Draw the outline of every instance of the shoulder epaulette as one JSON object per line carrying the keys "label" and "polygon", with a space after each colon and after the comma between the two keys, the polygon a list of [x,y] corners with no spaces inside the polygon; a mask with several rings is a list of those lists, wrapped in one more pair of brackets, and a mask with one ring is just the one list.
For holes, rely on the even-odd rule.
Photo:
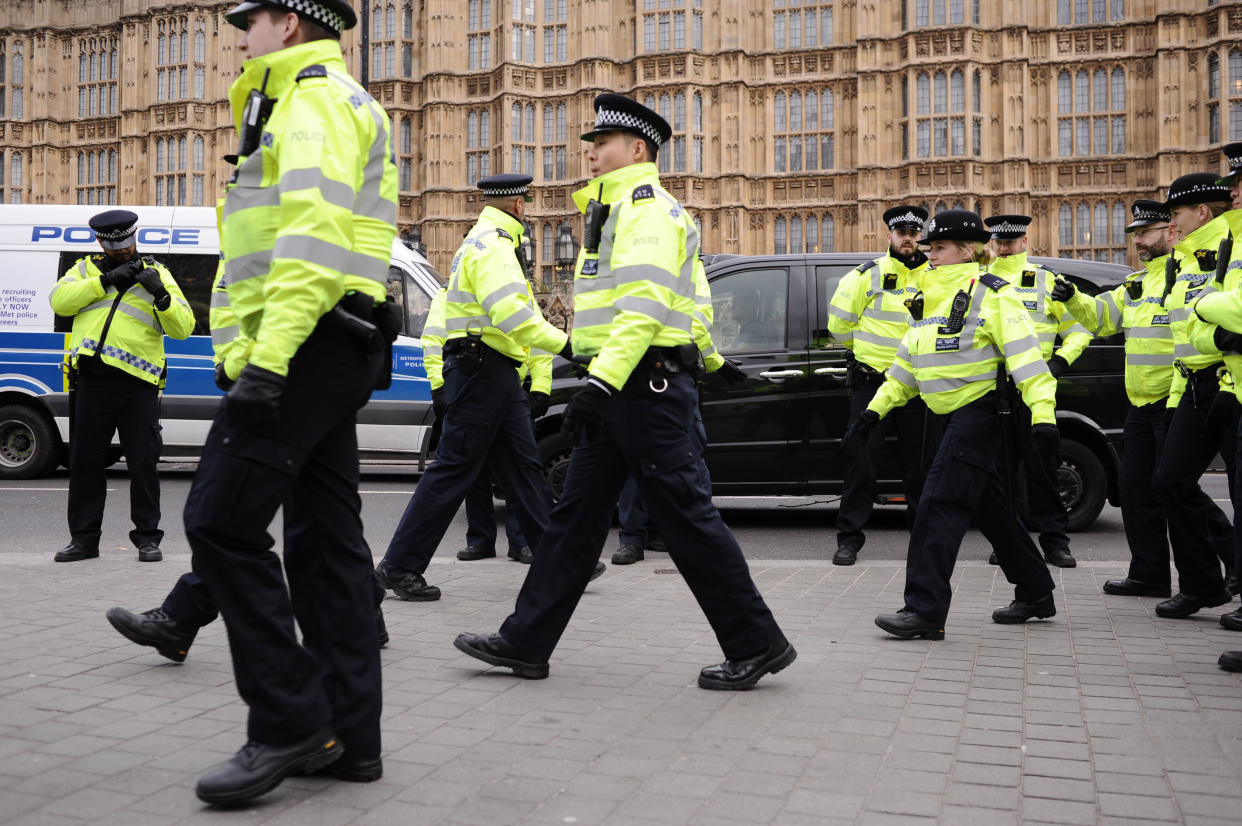
{"label": "shoulder epaulette", "polygon": [[857,271],[860,273],[864,273],[877,266],[876,260],[870,260],[864,264],[859,267]]}
{"label": "shoulder epaulette", "polygon": [[643,200],[653,200],[655,196],[654,190],[651,184],[643,184],[634,188],[632,192],[632,203],[636,203]]}
{"label": "shoulder epaulette", "polygon": [[512,237],[507,231],[502,228],[497,227],[496,232],[498,236],[507,240],[512,241]]}
{"label": "shoulder epaulette", "polygon": [[1009,282],[991,273],[985,273],[979,276],[979,281],[993,291],[998,291],[1009,284]]}
{"label": "shoulder epaulette", "polygon": [[320,64],[313,64],[300,71],[295,78],[295,82],[300,82],[305,79],[316,78],[326,78],[328,74],[326,67]]}

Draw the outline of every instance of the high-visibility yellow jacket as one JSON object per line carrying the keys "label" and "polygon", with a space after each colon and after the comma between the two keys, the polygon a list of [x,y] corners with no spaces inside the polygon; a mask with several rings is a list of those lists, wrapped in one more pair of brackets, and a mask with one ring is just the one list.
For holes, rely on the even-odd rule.
{"label": "high-visibility yellow jacket", "polygon": [[[1105,337],[1121,332],[1125,335],[1125,383],[1127,395],[1133,405],[1140,406],[1156,403],[1168,397],[1173,376],[1174,343],[1168,314],[1163,305],[1167,255],[1149,260],[1143,270],[1133,273],[1117,288],[1093,297],[1078,289],[1066,304],[1076,320],[1095,335]],[[1131,291],[1139,293],[1137,298],[1131,298]]]}
{"label": "high-visibility yellow jacket", "polygon": [[337,40],[319,40],[297,45],[245,61],[242,74],[228,91],[236,126],[240,132],[247,96],[261,87],[267,71],[266,95],[277,98],[262,134],[259,151],[240,159],[235,179],[228,184],[222,218],[222,250],[225,259],[227,291],[241,328],[224,362],[229,376],[234,378],[248,362],[285,376],[289,361],[320,320],[349,290],[367,294],[378,304],[385,300],[387,274],[396,227],[397,171],[394,163],[390,121],[382,106],[349,76]]}
{"label": "high-visibility yellow jacket", "polygon": [[[519,369],[519,378],[523,380],[529,375],[531,382],[530,391],[535,392],[550,393],[551,388],[554,354],[537,348],[527,348],[527,356],[526,361]],[[527,282],[528,301],[542,315],[529,282]]]}
{"label": "high-visibility yellow jacket", "polygon": [[469,333],[481,333],[485,345],[524,365],[532,348],[555,354],[564,347],[568,336],[545,320],[534,298],[515,252],[524,230],[520,221],[500,210],[487,205],[460,246],[451,264],[445,306],[445,328],[448,341],[464,337]]}
{"label": "high-visibility yellow jacket", "polygon": [[[1210,297],[1222,293],[1232,296],[1237,294],[1242,285],[1242,210],[1232,210],[1218,217],[1224,220],[1233,239],[1233,248],[1223,284],[1205,292],[1192,306],[1192,311],[1187,320],[1188,337],[1195,349],[1203,353],[1220,352],[1214,342],[1214,333],[1218,325],[1233,331],[1234,317],[1227,311],[1218,318],[1216,307],[1227,307],[1229,304],[1217,304],[1218,299],[1213,298],[1200,313],[1199,308]],[[1222,354],[1228,373],[1228,377],[1222,377],[1222,388],[1237,395],[1240,390],[1236,377],[1242,376],[1242,354],[1230,351]]]}
{"label": "high-visibility yellow jacket", "polygon": [[920,275],[928,269],[927,261],[912,269],[889,253],[861,266],[842,277],[829,303],[828,330],[833,339],[852,352],[856,359],[879,372],[884,372],[893,362],[899,345],[908,329],[909,317],[905,302],[918,293]]}
{"label": "high-visibility yellow jacket", "polygon": [[693,330],[696,305],[694,275],[699,249],[698,233],[692,218],[660,184],[655,163],[638,163],[614,170],[596,178],[572,196],[579,210],[585,212],[591,198],[610,206],[597,251],[580,250],[575,271],[573,344],[575,353],[594,357],[589,366],[590,375],[621,389],[650,346],[677,346],[695,341]]}
{"label": "high-visibility yellow jacket", "polygon": [[693,338],[700,351],[707,372],[714,372],[724,365],[725,358],[718,352],[711,335],[711,331],[714,320],[714,308],[712,304],[710,288],[701,259],[696,255],[693,270],[693,285],[695,293],[695,308],[692,326]]}
{"label": "high-visibility yellow jacket", "polygon": [[[1029,263],[1025,251],[1017,254],[998,258],[989,268],[990,272],[1006,280],[1011,284],[1031,316],[1040,339],[1041,354],[1046,361],[1054,355],[1059,356],[1071,365],[1093,339],[1091,333],[1076,321],[1063,302],[1056,301],[1051,297],[1056,275],[1046,269]],[[1055,346],[1058,336],[1061,340],[1060,346]]]}
{"label": "high-visibility yellow jacket", "polygon": [[444,316],[446,289],[440,289],[431,302],[425,321],[421,341],[424,353],[424,366],[432,391],[443,387],[443,348],[446,338],[446,331],[444,325]]}
{"label": "high-visibility yellow jacket", "polygon": [[100,265],[112,267],[103,255],[93,255],[78,260],[58,281],[50,295],[50,306],[57,315],[74,317],[66,363],[76,369],[79,357],[97,355],[102,362],[162,388],[165,374],[164,334],[176,339],[186,339],[193,330],[195,321],[192,311],[181,290],[168,270],[161,263],[152,264],[172,299],[164,311],[154,308],[154,297],[140,284],[134,284],[122,294],[104,341],[100,342],[104,326],[118,295],[116,286],[105,287],[99,282],[103,272]]}
{"label": "high-visibility yellow jacket", "polygon": [[[1055,423],[1056,383],[1043,360],[1034,326],[1020,296],[1001,278],[981,272],[975,263],[930,268],[921,276],[925,315],[920,321],[912,320],[884,382],[867,408],[882,416],[920,394],[933,413],[947,414],[979,399],[995,389],[999,364],[1003,361],[1032,414],[1032,423]],[[961,331],[951,334],[941,333],[939,328],[947,323],[953,298],[959,290],[966,290],[970,300]]]}
{"label": "high-visibility yellow jacket", "polygon": [[236,317],[229,302],[225,281],[225,268],[222,260],[214,278],[210,299],[209,322],[213,352],[213,363],[218,364],[223,362],[227,352],[238,334],[238,326]]}
{"label": "high-visibility yellow jacket", "polygon": [[[1191,305],[1201,296],[1218,290],[1214,280],[1216,254],[1220,243],[1229,233],[1230,227],[1226,215],[1221,215],[1193,231],[1175,245],[1172,254],[1178,270],[1176,281],[1165,302],[1173,332],[1175,361],[1168,406],[1176,407],[1186,387],[1186,371],[1196,371],[1223,361],[1222,355],[1209,340],[1207,348],[1201,350],[1191,340],[1190,320],[1192,316]],[[1239,272],[1234,270],[1223,289],[1232,289],[1237,285]],[[1229,376],[1221,375],[1222,387],[1231,388],[1231,380]]]}

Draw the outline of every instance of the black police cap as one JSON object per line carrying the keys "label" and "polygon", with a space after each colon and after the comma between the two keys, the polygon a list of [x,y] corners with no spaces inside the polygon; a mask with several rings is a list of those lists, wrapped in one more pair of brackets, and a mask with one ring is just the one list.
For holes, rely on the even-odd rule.
{"label": "black police cap", "polygon": [[1003,214],[990,217],[983,222],[990,231],[992,240],[1015,240],[1027,236],[1029,225],[1032,221],[1032,217],[1018,214]]}
{"label": "black police cap", "polygon": [[984,227],[983,221],[977,213],[963,209],[951,209],[938,212],[927,225],[925,235],[921,242],[925,245],[933,241],[943,240],[986,243],[990,238],[990,234]]}
{"label": "black police cap", "polygon": [[1188,173],[1174,180],[1170,186],[1167,199],[1164,203],[1165,207],[1171,210],[1175,207],[1230,200],[1230,189],[1219,183],[1219,176],[1215,173]]}
{"label": "black police cap", "polygon": [[1167,224],[1171,218],[1169,211],[1165,206],[1163,202],[1146,199],[1138,199],[1131,206],[1133,221],[1125,227],[1125,232],[1130,233],[1145,227],[1160,223]]}
{"label": "black police cap", "polygon": [[226,13],[225,17],[232,26],[245,30],[248,26],[247,15],[252,10],[267,7],[294,12],[316,23],[340,37],[342,31],[353,28],[358,22],[357,16],[347,0],[245,0]]}
{"label": "black police cap", "polygon": [[899,205],[886,210],[883,214],[883,220],[891,230],[904,229],[922,230],[929,213],[925,208],[915,205]]}
{"label": "black police cap", "polygon": [[88,224],[99,240],[115,244],[129,238],[135,234],[138,215],[130,210],[116,209],[106,211],[98,214],[89,219]]}
{"label": "black police cap", "polygon": [[580,135],[583,141],[593,141],[597,135],[615,131],[622,131],[634,134],[646,140],[653,150],[658,150],[672,136],[672,129],[666,120],[654,111],[632,99],[613,93],[603,93],[595,97],[593,104],[596,114],[596,120],[592,131]]}
{"label": "black police cap", "polygon": [[1218,180],[1217,183],[1231,188],[1237,184],[1242,173],[1242,142],[1234,142],[1224,146],[1222,150],[1231,171]]}
{"label": "black police cap", "polygon": [[477,187],[488,197],[510,197],[523,196],[528,202],[532,200],[529,191],[529,185],[533,180],[532,176],[512,173],[494,175],[477,181]]}

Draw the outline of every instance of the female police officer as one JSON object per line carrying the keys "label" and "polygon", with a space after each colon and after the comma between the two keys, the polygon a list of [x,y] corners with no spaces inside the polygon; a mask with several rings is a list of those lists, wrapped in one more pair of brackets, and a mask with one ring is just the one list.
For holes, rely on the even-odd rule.
{"label": "female police officer", "polygon": [[932,267],[921,279],[922,293],[911,304],[912,319],[887,378],[868,407],[850,425],[843,440],[849,442],[866,434],[891,410],[920,395],[934,414],[950,414],[944,435],[925,483],[908,548],[905,606],[895,614],[877,615],[876,624],[896,637],[942,639],[951,597],[950,579],[961,541],[974,519],[993,546],[1007,579],[1016,586],[1016,600],[992,614],[998,624],[1055,616],[1052,580],[1035,546],[1016,517],[996,464],[1005,441],[998,411],[1007,411],[1008,370],[1033,415],[1032,437],[1042,450],[1056,450],[1059,440],[1054,420],[1055,382],[1041,356],[1038,337],[1023,304],[1005,280],[982,271],[983,245],[990,237],[978,215],[963,209],[938,213],[927,226],[924,241]]}

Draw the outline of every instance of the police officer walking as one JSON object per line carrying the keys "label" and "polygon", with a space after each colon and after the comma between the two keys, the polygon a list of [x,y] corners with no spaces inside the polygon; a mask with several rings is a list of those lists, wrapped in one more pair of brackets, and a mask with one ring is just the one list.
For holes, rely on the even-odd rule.
{"label": "police officer walking", "polygon": [[1155,471],[1164,448],[1168,418],[1167,400],[1173,376],[1174,345],[1168,314],[1163,305],[1166,268],[1170,251],[1169,213],[1162,202],[1142,199],[1132,203],[1133,220],[1126,229],[1145,268],[1130,275],[1120,287],[1094,297],[1077,290],[1071,282],[1061,278],[1052,292],[1054,297],[1064,302],[1076,320],[1095,336],[1107,337],[1120,332],[1125,335],[1125,387],[1130,404],[1124,423],[1120,493],[1123,524],[1132,559],[1125,578],[1105,581],[1102,590],[1111,595],[1170,597],[1169,534],[1164,507],[1153,486]]}
{"label": "police officer walking", "polygon": [[[1170,227],[1176,241],[1166,273],[1165,304],[1173,334],[1175,361],[1168,406],[1173,411],[1155,480],[1156,490],[1165,506],[1179,588],[1172,598],[1155,606],[1161,617],[1185,618],[1204,608],[1224,605],[1232,600],[1221,567],[1232,568],[1234,553],[1232,525],[1220,508],[1200,487],[1200,478],[1219,451],[1233,476],[1238,403],[1231,392],[1221,392],[1222,375],[1228,376],[1221,350],[1210,342],[1201,351],[1191,339],[1191,304],[1201,295],[1215,290],[1219,243],[1229,234],[1229,225],[1223,215],[1229,208],[1229,189],[1217,183],[1219,174],[1195,173],[1181,176],[1170,185],[1165,207],[1170,211]],[[1224,282],[1227,290],[1237,281]]]}
{"label": "police officer walking", "polygon": [[[240,135],[238,170],[226,190],[221,237],[228,297],[240,328],[224,359],[224,380],[233,382],[208,437],[186,504],[185,523],[195,571],[204,581],[227,627],[238,691],[249,706],[247,743],[236,756],[200,777],[195,793],[209,804],[235,805],[265,794],[291,774],[327,770],[338,778],[363,782],[381,777],[380,736],[381,688],[370,551],[363,539],[358,491],[357,411],[385,376],[386,347],[401,325],[396,305],[386,301],[385,284],[395,230],[397,182],[389,116],[348,74],[338,41],[342,30],[356,25],[357,17],[345,0],[267,0],[241,3],[226,14],[227,21],[245,31],[238,48],[248,57],[229,94]],[[266,529],[280,508],[284,515],[284,571]]]}
{"label": "police officer walking", "polygon": [[[929,213],[917,205],[898,205],[882,214],[888,229],[889,248],[887,254],[865,264],[842,277],[829,303],[828,329],[831,337],[847,349],[850,421],[866,408],[881,385],[908,327],[908,314],[904,303],[918,292],[920,275],[927,269],[927,259],[916,243]],[[876,473],[887,427],[859,440],[859,447],[848,456],[837,519],[837,548],[832,560],[834,565],[853,565],[866,539],[863,529],[873,510],[877,491]],[[923,484],[927,409],[919,398],[893,412],[892,421],[896,432],[908,518],[912,522]]]}
{"label": "police officer walking", "polygon": [[1059,437],[1055,422],[1055,383],[1040,352],[1034,326],[1010,283],[979,268],[989,235],[977,213],[956,209],[934,215],[924,239],[932,266],[922,277],[922,293],[912,301],[912,320],[885,381],[866,410],[851,423],[844,437],[847,442],[865,437],[888,412],[921,394],[931,412],[950,416],[925,483],[908,548],[904,607],[894,614],[878,615],[876,625],[900,638],[942,639],[952,594],[950,580],[962,539],[974,519],[995,550],[1007,579],[1016,586],[1015,601],[993,612],[993,621],[1007,625],[1054,616],[1053,581],[1028,534],[1018,520],[997,465],[1009,463],[1000,414],[1010,409],[1008,372],[1033,415],[1032,436],[1046,452],[1055,450]]}
{"label": "police officer walking", "polygon": [[570,619],[607,538],[612,513],[627,474],[632,475],[671,556],[713,628],[727,659],[699,672],[701,688],[738,690],[752,687],[763,675],[784,669],[796,657],[750,577],[746,561],[703,486],[700,457],[692,435],[697,397],[695,379],[702,352],[693,335],[699,238],[691,216],[660,185],[654,160],[672,131],[662,117],[634,101],[612,93],[595,97],[596,124],[582,139],[592,142],[587,157],[593,180],[573,197],[586,216],[586,230],[575,273],[574,350],[580,356],[591,356],[587,386],[574,396],[564,418],[565,429],[576,436],[565,485],[510,616],[495,635],[460,634],[454,645],[471,656],[531,680],[548,676],[548,661]]}
{"label": "police officer walking", "polygon": [[[1010,282],[1030,315],[1038,333],[1041,353],[1055,380],[1065,373],[1091,341],[1092,335],[1078,323],[1064,305],[1051,295],[1055,282],[1055,275],[1043,267],[1031,264],[1027,258],[1029,216],[1013,214],[991,216],[984,221],[991,234],[991,241],[996,258],[989,267],[990,272]],[[1057,567],[1072,568],[1077,564],[1069,549],[1068,514],[1060,497],[1057,474],[1061,464],[1061,454],[1039,454],[1030,436],[1031,412],[1022,401],[1018,399],[1014,412],[1013,432],[1024,467],[1030,523],[1027,527],[1038,533],[1040,546],[1048,563]]]}
{"label": "police officer walking", "polygon": [[424,601],[439,599],[441,589],[427,583],[423,575],[453,517],[486,466],[519,505],[517,516],[524,535],[536,548],[545,526],[551,496],[534,439],[530,403],[517,371],[529,359],[531,349],[570,356],[568,336],[545,321],[531,294],[515,251],[521,240],[530,176],[504,173],[478,181],[487,203],[453,259],[445,301],[446,342],[443,347],[444,414],[436,461],[424,473],[376,570],[381,582],[403,600]]}
{"label": "police officer walking", "polygon": [[139,561],[161,561],[160,494],[157,466],[162,444],[159,420],[159,397],[166,375],[164,335],[185,340],[193,331],[195,318],[179,287],[165,266],[137,254],[136,238],[138,215],[128,210],[108,210],[88,221],[104,253],[80,258],[55,285],[49,299],[55,314],[73,317],[70,347],[64,364],[70,387],[70,470],[68,504],[70,544],[55,554],[55,562],[70,562],[98,557],[106,492],[106,471],[114,433],[118,435],[130,475],[131,542],[137,547]]}

